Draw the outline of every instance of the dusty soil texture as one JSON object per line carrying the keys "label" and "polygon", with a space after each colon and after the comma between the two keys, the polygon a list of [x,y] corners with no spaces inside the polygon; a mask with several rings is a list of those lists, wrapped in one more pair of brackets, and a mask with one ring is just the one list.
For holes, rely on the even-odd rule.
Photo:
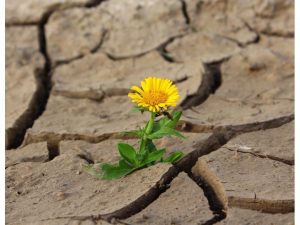
{"label": "dusty soil texture", "polygon": [[[294,225],[294,0],[156,0],[55,0],[51,1],[29,0],[6,0],[6,110],[6,147],[5,151],[6,191],[6,224],[45,225],[205,225],[217,224],[240,225]],[[118,161],[119,157],[116,146],[119,141],[138,146],[136,137],[120,135],[120,131],[140,128],[148,118],[148,114],[132,113],[133,105],[127,95],[131,86],[136,85],[147,76],[165,77],[172,80],[178,86],[181,98],[176,110],[183,110],[183,115],[177,129],[184,133],[186,140],[170,137],[155,141],[158,146],[167,148],[168,154],[180,149],[186,156],[174,165],[160,163],[113,181],[99,180],[82,171],[82,165]]]}

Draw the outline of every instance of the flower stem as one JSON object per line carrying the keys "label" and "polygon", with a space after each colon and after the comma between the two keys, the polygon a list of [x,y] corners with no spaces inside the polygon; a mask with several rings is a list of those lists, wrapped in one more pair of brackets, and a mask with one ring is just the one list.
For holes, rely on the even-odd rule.
{"label": "flower stem", "polygon": [[147,139],[147,135],[149,135],[152,131],[154,122],[155,114],[156,113],[151,113],[151,117],[149,121],[146,129],[145,134],[143,138],[146,139]]}
{"label": "flower stem", "polygon": [[150,119],[147,124],[144,135],[141,140],[140,147],[140,153],[143,154],[145,153],[147,141],[148,139],[147,137],[152,131],[154,123],[155,113],[151,113],[151,115]]}

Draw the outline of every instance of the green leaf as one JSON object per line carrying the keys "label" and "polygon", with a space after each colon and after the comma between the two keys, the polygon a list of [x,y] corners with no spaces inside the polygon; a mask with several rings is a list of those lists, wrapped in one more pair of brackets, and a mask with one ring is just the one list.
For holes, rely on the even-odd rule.
{"label": "green leaf", "polygon": [[100,164],[83,164],[82,166],[82,170],[87,173],[99,179],[102,178],[103,174],[103,173],[100,169],[100,171],[95,169],[95,167],[100,166]]}
{"label": "green leaf", "polygon": [[146,142],[146,151],[148,152],[152,152],[157,150],[157,149],[153,142],[151,142],[153,141],[148,139]]}
{"label": "green leaf", "polygon": [[140,146],[142,146],[140,150],[137,155],[137,159],[140,163],[142,161],[147,157],[148,153],[152,152],[157,150],[155,146],[152,141],[152,140],[149,139],[145,140],[141,139],[140,141],[144,143],[143,145],[141,142]]}
{"label": "green leaf", "polygon": [[173,163],[181,159],[184,155],[185,154],[180,151],[176,151],[172,153],[167,157],[167,158],[162,161],[165,162]]}
{"label": "green leaf", "polygon": [[118,149],[121,156],[128,162],[133,165],[137,165],[138,163],[136,156],[136,153],[134,149],[131,145],[124,143],[119,143],[118,145]]}
{"label": "green leaf", "polygon": [[121,132],[120,134],[124,136],[135,136],[139,137],[139,138],[143,136],[144,131],[141,129],[139,130],[134,130]]}
{"label": "green leaf", "polygon": [[165,153],[166,149],[159,149],[161,150],[157,150],[148,154],[144,161],[143,160],[142,165],[146,165],[152,162],[154,162],[160,159],[163,155]]}
{"label": "green leaf", "polygon": [[131,169],[129,168],[135,168],[135,167],[128,163],[126,160],[122,159],[120,160],[119,161],[119,167]]}
{"label": "green leaf", "polygon": [[142,153],[137,153],[137,160],[139,161],[139,165],[141,161],[142,162],[145,158],[146,157],[147,157],[148,152],[146,151]]}
{"label": "green leaf", "polygon": [[103,176],[100,178],[107,180],[117,179],[127,175],[135,170],[137,168],[131,166],[127,164],[125,160],[120,160],[119,163],[119,165],[103,164],[102,166]]}
{"label": "green leaf", "polygon": [[180,111],[176,112],[174,112],[170,115],[172,115],[172,120],[167,117],[166,116],[162,118],[159,122],[161,128],[164,127],[175,128],[182,114],[182,112]]}
{"label": "green leaf", "polygon": [[155,132],[165,127],[174,128],[176,128],[178,122],[182,114],[182,112],[180,111],[176,112],[171,113],[172,117],[172,120],[165,116],[158,121],[159,122],[154,123],[153,130],[151,131]]}
{"label": "green leaf", "polygon": [[148,136],[147,137],[147,138],[152,139],[157,139],[161,138],[165,136],[169,136],[173,135],[178,137],[181,138],[185,138],[181,133],[171,128],[167,127],[164,127],[159,130],[153,133]]}

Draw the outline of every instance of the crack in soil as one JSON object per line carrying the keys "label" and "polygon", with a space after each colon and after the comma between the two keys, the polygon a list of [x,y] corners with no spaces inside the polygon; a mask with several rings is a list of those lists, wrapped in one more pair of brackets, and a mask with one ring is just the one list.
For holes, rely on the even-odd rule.
{"label": "crack in soil", "polygon": [[213,132],[213,130],[217,128],[216,126],[212,125],[199,124],[195,124],[191,122],[183,120],[180,120],[177,125],[177,127],[176,129],[183,132],[198,133],[209,133]]}
{"label": "crack in soil", "polygon": [[217,223],[226,218],[224,217],[219,215],[215,215],[214,217],[204,223],[200,224],[203,225],[212,225]]}
{"label": "crack in soil", "polygon": [[276,214],[277,213],[285,214],[286,213],[294,212],[294,199],[284,200],[271,200],[255,198],[243,198],[239,197],[229,196],[228,199],[228,203],[229,207],[236,207],[244,209],[249,209],[266,213]]}
{"label": "crack in soil", "polygon": [[85,152],[86,153],[80,154],[77,155],[77,156],[82,159],[84,160],[89,164],[94,164],[94,160],[93,159],[90,155],[91,154],[89,154]]}
{"label": "crack in soil", "polygon": [[[110,223],[107,221],[103,220],[100,218],[90,218],[86,219],[79,216],[78,215],[77,219],[73,219],[69,217],[58,217],[46,219],[38,220],[40,221],[52,221],[64,219],[68,219],[68,224],[73,224],[73,222],[78,222],[74,224],[82,224],[81,222],[86,222],[88,221],[95,225],[99,224],[99,220],[105,221],[106,223],[104,224],[110,224],[127,225],[133,225],[126,222],[115,219],[114,221],[113,219],[111,223]],[[51,222],[49,223],[53,224]],[[88,224],[90,224],[90,223],[86,223]],[[36,220],[35,222],[37,222]]]}
{"label": "crack in soil", "polygon": [[49,8],[42,13],[41,18],[37,21],[28,21],[24,22],[24,21],[5,22],[5,26],[23,26],[38,25],[44,22],[42,21],[44,20],[48,21],[49,18],[55,11],[64,10],[75,8],[82,8],[84,7],[89,8],[96,7],[102,3],[103,2],[108,0],[90,0],[89,2],[83,3],[77,2],[79,3],[69,2],[63,2],[54,4],[50,6],[49,7]]}
{"label": "crack in soil", "polygon": [[294,38],[295,34],[294,36],[294,32],[289,32],[285,34],[286,33],[282,33],[273,31],[274,32],[266,31],[263,31],[259,32],[267,36],[275,37],[290,38]]}
{"label": "crack in soil", "polygon": [[185,22],[188,26],[189,25],[191,20],[190,21],[190,17],[187,10],[187,2],[186,4],[185,0],[178,0],[181,2],[182,6],[182,13],[185,20]]}
{"label": "crack in soil", "polygon": [[184,34],[179,34],[172,36],[168,37],[166,41],[161,42],[158,46],[144,52],[134,55],[125,56],[119,57],[106,52],[104,52],[110,60],[116,61],[128,59],[133,59],[141,57],[152,51],[156,50],[161,54],[162,58],[166,60],[168,62],[175,62],[173,58],[171,56],[167,56],[163,55],[166,54],[163,52],[167,52],[165,49],[167,45],[171,43],[175,40],[179,38],[181,38],[189,34],[189,32],[188,30],[183,33]]}
{"label": "crack in soil", "polygon": [[220,68],[221,68],[222,63],[229,59],[230,58],[226,58],[216,62],[206,63],[204,64],[204,68],[205,72],[204,72],[202,81],[199,87],[199,88],[195,94],[187,96],[187,98],[183,101],[179,107],[180,108],[184,109],[184,110],[201,104],[212,94],[214,94],[217,89],[221,86],[222,80],[222,73]]}
{"label": "crack in soil", "polygon": [[216,35],[218,36],[225,39],[235,43],[236,44],[241,48],[245,48],[247,46],[251,44],[255,44],[259,42],[260,40],[260,36],[256,34],[255,38],[252,39],[254,40],[250,40],[244,43],[241,42],[236,39],[229,37],[225,35]]}
{"label": "crack in soil", "polygon": [[233,151],[241,153],[250,154],[257,157],[262,158],[264,158],[276,161],[289,165],[294,165],[294,160],[286,159],[275,156],[274,155],[264,154],[257,153],[244,150],[236,149],[226,146],[224,146],[222,147],[230,151]]}
{"label": "crack in soil", "polygon": [[45,160],[43,156],[39,156],[41,157],[27,158],[23,158],[22,161],[11,164],[7,166],[5,166],[5,169],[10,168],[10,167],[18,165],[22,163],[33,162],[37,162],[44,163],[49,161],[50,160]]}
{"label": "crack in soil", "polygon": [[101,3],[106,1],[108,0],[92,0],[87,3],[85,5],[86,8],[91,8],[99,6]]}
{"label": "crack in soil", "polygon": [[22,144],[25,135],[28,128],[32,127],[34,122],[42,113],[44,111],[49,94],[50,90],[50,86],[47,79],[47,73],[45,69],[39,68],[35,70],[36,89],[34,93],[26,110],[19,117],[14,123],[12,127],[6,129],[5,134],[5,148],[8,150],[17,148]]}
{"label": "crack in soil", "polygon": [[54,159],[55,157],[59,156],[60,152],[59,147],[59,142],[54,140],[50,141],[47,142],[48,154],[48,160],[50,161]]}
{"label": "crack in soil", "polygon": [[196,164],[192,169],[192,171],[188,174],[191,179],[202,189],[208,201],[210,208],[210,210],[214,213],[212,214],[218,215],[218,218],[223,219],[226,217],[228,205],[228,201],[226,193],[222,183],[221,183],[216,175],[211,171],[210,170],[205,162],[206,161],[199,160]]}
{"label": "crack in soil", "polygon": [[[68,59],[60,60],[56,60],[53,66],[54,68],[58,67],[62,65],[66,65],[78,60],[82,59],[83,58],[89,54],[93,54],[97,53],[99,49],[101,49],[102,46],[105,40],[106,36],[108,32],[109,31],[105,29],[101,32],[101,36],[98,44],[96,44],[93,48],[89,49],[89,53],[85,54],[81,54]],[[106,53],[105,54],[109,57]]]}
{"label": "crack in soil", "polygon": [[174,59],[174,58],[167,50],[167,46],[172,43],[177,39],[178,39],[182,38],[190,33],[190,31],[185,32],[187,33],[177,35],[175,36],[170,37],[170,38],[161,44],[156,49],[159,53],[161,55],[162,59],[166,60],[167,62],[174,63],[183,63]]}
{"label": "crack in soil", "polygon": [[[170,37],[167,41],[163,43],[158,47],[157,46],[157,50],[160,54],[162,58],[168,62],[174,63],[178,62],[173,57],[167,50],[167,46],[176,40],[176,39],[181,38],[189,34],[190,33],[189,29],[186,33],[182,34],[172,37]],[[190,22],[191,20],[187,10],[187,2],[186,4],[185,0],[179,0],[181,4],[182,8],[181,7],[183,17],[184,17],[186,25],[190,26]]]}
{"label": "crack in soil", "polygon": [[[259,31],[252,27],[251,26],[250,24],[243,19],[241,19],[246,27],[251,31],[255,33],[257,34],[255,35],[261,36],[258,34],[263,34],[267,36],[274,37],[290,38],[294,38],[294,32],[282,33],[278,31],[273,31],[265,30]],[[257,42],[259,42],[260,38],[259,39]]]}
{"label": "crack in soil", "polygon": [[24,145],[27,145],[31,143],[34,143],[46,141],[49,142],[54,141],[73,140],[81,140],[86,141],[90,143],[98,143],[105,140],[112,139],[124,139],[124,140],[137,137],[129,135],[124,135],[117,132],[109,133],[101,134],[103,135],[93,136],[80,134],[66,133],[61,134],[50,132],[44,132],[42,133],[37,135],[33,135],[27,134],[25,140]]}
{"label": "crack in soil", "polygon": [[37,69],[35,72],[35,76],[37,84],[36,92],[34,94],[27,109],[14,124],[13,128],[6,131],[6,149],[10,149],[19,147],[22,143],[25,135],[28,128],[31,128],[35,120],[42,114],[45,109],[51,89],[51,80],[50,76],[51,70],[51,60],[47,52],[47,44],[45,34],[45,26],[51,13],[46,12],[43,16],[38,26],[38,35],[39,51],[43,56],[45,60],[44,69]]}
{"label": "crack in soil", "polygon": [[290,122],[294,120],[294,113],[291,114],[286,116],[284,116],[272,119],[266,121],[258,122],[251,123],[238,125],[230,125],[218,128],[216,129],[223,129],[223,128],[231,130],[231,132],[235,132],[238,135],[245,133],[262,130],[277,128]]}
{"label": "crack in soil", "polygon": [[[51,94],[54,95],[58,96],[62,96],[70,98],[81,99],[89,99],[94,101],[101,102],[106,98],[108,97],[119,96],[127,96],[129,92],[133,91],[132,90],[128,88],[108,88],[104,90],[100,88],[101,89],[92,89],[81,91],[76,91],[64,90],[56,89],[52,90]],[[190,78],[188,76],[184,76],[178,80],[174,80],[172,83],[177,84],[185,81]]]}
{"label": "crack in soil", "polygon": [[[162,58],[168,62],[175,63],[177,62],[168,52],[166,49],[167,45],[171,43],[175,40],[179,38],[181,38],[189,34],[188,30],[186,33],[173,36],[169,37],[166,41],[162,42],[159,46],[144,52],[135,55],[123,56],[121,57],[115,56],[107,52],[102,51],[110,60],[115,61],[119,61],[129,59],[134,59],[139,58],[155,50],[158,51]],[[81,54],[71,58],[62,60],[58,60],[54,63],[53,67],[60,67],[58,66],[69,64],[73,62],[81,59],[88,55],[88,54]],[[109,31],[105,29],[102,33],[99,43],[91,49],[89,50],[89,54],[93,54],[97,53],[101,48],[106,38]]]}
{"label": "crack in soil", "polygon": [[[80,99],[89,99],[94,101],[101,102],[104,98],[105,94],[103,91],[99,90],[95,90],[91,89],[83,91],[79,91],[63,90],[55,89],[52,91],[52,95],[57,96],[61,96],[69,98]],[[124,95],[122,94],[126,91],[120,90],[113,90],[113,95],[111,96]],[[127,92],[127,89],[126,90]]]}
{"label": "crack in soil", "polygon": [[[260,39],[260,34],[249,25],[244,19],[240,18],[243,24],[249,31],[254,33],[255,35],[256,36],[252,39],[247,41],[248,42],[243,43],[234,38],[224,35],[218,34],[216,35],[220,37],[228,40],[235,43],[235,44],[241,48],[245,48],[247,46],[251,44],[254,44],[259,43]],[[228,4],[227,0],[226,0],[226,4],[225,9],[226,7],[225,12],[227,9],[227,4]],[[227,18],[227,14],[226,12],[226,16],[225,21]]]}

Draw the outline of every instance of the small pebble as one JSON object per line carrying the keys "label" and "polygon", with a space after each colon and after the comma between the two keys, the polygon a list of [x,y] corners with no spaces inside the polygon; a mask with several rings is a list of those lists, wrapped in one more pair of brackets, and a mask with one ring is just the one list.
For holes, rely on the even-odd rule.
{"label": "small pebble", "polygon": [[56,200],[59,201],[64,200],[67,196],[67,194],[63,192],[57,192],[55,195]]}

